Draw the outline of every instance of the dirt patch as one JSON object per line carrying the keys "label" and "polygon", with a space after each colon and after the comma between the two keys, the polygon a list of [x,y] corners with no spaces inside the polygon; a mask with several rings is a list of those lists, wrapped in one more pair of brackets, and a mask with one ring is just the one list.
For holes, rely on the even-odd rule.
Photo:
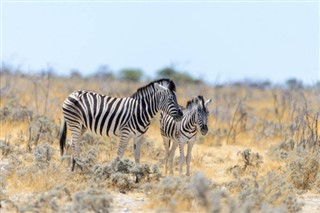
{"label": "dirt patch", "polygon": [[306,213],[316,212],[320,212],[320,197],[319,195],[311,194],[306,194],[301,196],[300,196],[298,200],[301,202],[305,203],[304,204],[301,212]]}
{"label": "dirt patch", "polygon": [[126,212],[141,212],[150,211],[153,209],[146,209],[146,205],[149,201],[149,199],[142,193],[131,193],[125,194],[118,192],[113,192],[115,193],[111,193],[111,194],[113,198],[113,203],[111,207],[111,213]]}

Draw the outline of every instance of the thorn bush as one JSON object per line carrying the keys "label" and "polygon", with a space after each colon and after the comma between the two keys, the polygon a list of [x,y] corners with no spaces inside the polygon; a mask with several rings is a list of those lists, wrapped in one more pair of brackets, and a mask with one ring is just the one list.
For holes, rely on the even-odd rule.
{"label": "thorn bush", "polygon": [[112,201],[112,197],[109,193],[99,189],[94,188],[90,188],[87,190],[83,191],[79,191],[75,193],[74,198],[72,209],[73,212],[81,213],[92,212],[106,213],[110,211]]}
{"label": "thorn bush", "polygon": [[9,121],[14,122],[29,121],[32,116],[33,114],[34,113],[25,106],[23,106],[19,103],[19,99],[16,97],[11,97],[6,103],[4,107],[1,109],[0,110],[0,120],[4,122],[8,122]]}
{"label": "thorn bush", "polygon": [[161,175],[158,166],[154,165],[150,168],[150,164],[136,164],[128,159],[121,159],[118,157],[114,159],[114,160],[103,165],[95,165],[93,168],[93,180],[98,183],[110,185],[120,189],[121,190],[131,190],[137,188],[141,183],[151,181],[158,181]]}

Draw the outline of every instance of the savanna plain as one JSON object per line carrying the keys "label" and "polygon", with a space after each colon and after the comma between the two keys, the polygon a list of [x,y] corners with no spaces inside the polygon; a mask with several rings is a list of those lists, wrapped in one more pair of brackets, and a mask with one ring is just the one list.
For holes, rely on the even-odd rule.
{"label": "savanna plain", "polygon": [[[143,139],[140,164],[134,164],[133,145],[131,140],[123,158],[116,158],[118,142],[115,138],[105,138],[86,131],[80,141],[81,157],[74,173],[69,170],[70,156],[66,155],[61,158],[59,147],[59,133],[62,114],[61,106],[66,97],[73,91],[85,89],[116,97],[128,96],[151,81],[139,82],[122,81],[106,77],[60,77],[46,73],[32,75],[19,73],[1,72],[0,109],[1,128],[0,137],[0,179],[1,183],[0,200],[0,212],[235,212],[320,212],[320,128],[318,123],[320,108],[320,85],[304,86],[293,80],[280,85],[244,82],[216,85],[210,85],[199,82],[195,84],[176,82],[178,103],[183,106],[194,96],[203,95],[205,99],[212,98],[213,102],[209,106],[208,131],[207,135],[198,134],[192,153],[191,176],[180,175],[178,170],[179,154],[177,150],[174,161],[174,175],[164,175],[164,148],[159,125],[159,114],[153,119],[150,127]],[[71,139],[69,130],[66,142]]]}

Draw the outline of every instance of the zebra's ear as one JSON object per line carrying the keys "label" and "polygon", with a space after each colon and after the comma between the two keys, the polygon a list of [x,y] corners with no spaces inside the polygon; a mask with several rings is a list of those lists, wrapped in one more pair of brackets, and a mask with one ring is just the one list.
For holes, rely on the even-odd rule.
{"label": "zebra's ear", "polygon": [[167,88],[166,87],[161,85],[157,83],[154,84],[156,89],[160,91],[164,91],[169,89]]}
{"label": "zebra's ear", "polygon": [[205,102],[205,107],[207,107],[210,102],[211,104],[212,98],[211,98],[209,99]]}

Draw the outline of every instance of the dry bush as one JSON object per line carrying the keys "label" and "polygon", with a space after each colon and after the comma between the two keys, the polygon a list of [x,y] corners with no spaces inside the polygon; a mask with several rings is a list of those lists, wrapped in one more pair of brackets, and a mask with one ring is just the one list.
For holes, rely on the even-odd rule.
{"label": "dry bush", "polygon": [[[19,122],[20,124],[27,123],[29,127],[27,133],[21,133],[21,137],[29,138],[28,139],[27,145],[30,152],[33,147],[31,146],[37,147],[38,144],[42,142],[52,143],[56,140],[59,130],[59,126],[50,118],[46,116],[42,116],[38,115],[31,110],[21,104],[19,98],[10,98],[5,102],[5,106],[0,110],[0,118],[3,124],[11,125]],[[10,133],[6,133],[10,135]]]}
{"label": "dry bush", "polygon": [[0,140],[0,146],[1,154],[1,158],[2,160],[5,156],[6,157],[14,151],[14,147],[11,145],[9,141],[4,140]]}
{"label": "dry bush", "polygon": [[295,146],[294,141],[292,140],[288,141],[283,141],[275,145],[272,145],[269,150],[269,155],[275,160],[282,160],[286,159],[293,150]]}
{"label": "dry bush", "polygon": [[41,169],[46,168],[48,167],[52,158],[53,153],[53,149],[49,144],[45,143],[43,144],[39,144],[41,145],[37,146],[33,153],[34,154],[35,164],[37,166]]}
{"label": "dry bush", "polygon": [[286,163],[286,167],[285,174],[287,179],[296,189],[305,191],[307,190],[311,190],[317,193],[320,191],[315,186],[319,185],[320,167],[319,158],[320,160],[319,149],[319,144],[320,144],[318,132],[318,112],[312,114],[312,110],[308,110],[308,102],[305,100],[302,110],[298,112],[298,116],[295,121],[296,123],[292,125],[291,133],[292,135],[290,140],[282,142],[276,145],[272,146],[269,150],[270,155],[276,160],[280,160]]}
{"label": "dry bush", "polygon": [[109,193],[99,189],[94,188],[90,188],[87,190],[83,191],[79,191],[75,193],[74,198],[72,209],[73,212],[82,213],[90,212],[105,213],[109,212],[111,205],[112,201],[112,197]]}
{"label": "dry bush", "polygon": [[302,150],[301,152],[296,152],[294,156],[293,154],[291,157],[293,159],[289,159],[286,165],[286,173],[288,180],[292,183],[295,188],[302,190],[316,190],[318,189],[313,187],[316,185],[319,185],[320,179],[319,181],[320,171],[320,162],[319,164],[320,155],[318,152],[314,152],[306,150]]}
{"label": "dry bush", "polygon": [[235,165],[229,168],[228,167],[228,171],[232,173],[235,177],[238,177],[240,175],[242,175],[249,172],[257,172],[263,162],[263,156],[258,153],[252,153],[250,148],[237,153],[240,157],[238,161],[241,163],[236,165]]}
{"label": "dry bush", "polygon": [[51,190],[28,196],[27,200],[24,204],[20,204],[19,207],[19,212],[66,212],[71,210],[71,206],[70,203],[72,200],[71,193],[69,189],[63,186],[57,186]]}
{"label": "dry bush", "polygon": [[52,144],[56,139],[58,135],[59,130],[59,126],[51,119],[45,116],[36,116],[32,118],[31,117],[31,122],[29,124],[29,144],[28,144],[30,151],[32,148],[32,143],[36,148],[39,143],[44,142]]}
{"label": "dry bush", "polygon": [[86,190],[77,191],[73,193],[65,186],[57,186],[52,189],[45,192],[38,193],[34,193],[26,197],[25,201],[17,203],[5,198],[1,198],[2,210],[5,212],[12,212],[16,209],[16,212],[77,212],[81,213],[88,212],[109,212],[111,205],[112,201],[112,197],[109,193],[99,189],[90,187]]}
{"label": "dry bush", "polygon": [[[92,170],[94,166],[97,162],[97,153],[95,149],[93,148],[89,150],[88,150],[86,154],[82,157],[74,159],[76,160],[76,165],[75,169],[80,168],[76,171],[80,171],[80,173],[88,176],[89,178],[92,174]],[[68,162],[71,163],[71,161]]]}
{"label": "dry bush", "polygon": [[[245,179],[245,188],[240,184],[238,197],[238,201],[241,207],[245,209],[250,209],[251,211],[255,211],[268,210],[270,213],[277,209],[281,210],[281,208],[283,212],[298,212],[301,208],[301,204],[298,203],[296,198],[295,191],[291,184],[287,183],[284,175],[279,175],[274,172],[269,172],[260,178],[253,177]],[[240,183],[242,182],[240,179]]]}
{"label": "dry bush", "polygon": [[168,176],[166,177],[157,184],[153,183],[147,183],[141,186],[147,196],[151,198],[151,202],[156,204],[157,207],[164,206],[164,208],[158,210],[167,212],[170,211],[174,212],[176,210],[186,210],[191,208],[192,202],[192,198],[193,198],[191,190],[187,187],[189,187],[185,180],[190,178],[184,178]]}
{"label": "dry bush", "polygon": [[240,209],[244,212],[298,212],[301,208],[301,204],[297,202],[296,193],[293,187],[290,183],[288,184],[284,176],[285,175],[279,175],[274,172],[268,172],[267,175],[257,178],[257,174],[253,174],[253,178],[248,178],[238,179],[234,181],[222,184],[229,189],[236,197],[237,203]]}
{"label": "dry bush", "polygon": [[93,168],[93,180],[97,183],[101,185],[113,186],[123,191],[129,191],[138,187],[142,182],[158,181],[161,175],[158,167],[156,164],[151,167],[149,164],[136,164],[128,159],[120,159],[118,156],[116,159],[103,165],[95,165]]}
{"label": "dry bush", "polygon": [[22,212],[19,210],[19,206],[15,205],[17,204],[11,200],[1,191],[0,198],[0,211],[3,212]]}
{"label": "dry bush", "polygon": [[20,104],[20,102],[19,98],[15,97],[11,97],[7,99],[6,103],[2,109],[0,111],[0,120],[3,122],[20,122],[27,121],[32,117],[33,113],[32,111],[27,108],[27,107]]}
{"label": "dry bush", "polygon": [[191,178],[181,177],[174,177],[170,176],[165,178],[158,184],[148,183],[142,186],[147,196],[151,195],[151,202],[157,206],[164,206],[166,207],[158,210],[167,212],[184,211],[196,211],[217,212],[298,212],[301,208],[301,204],[297,202],[294,190],[292,186],[287,184],[284,177],[272,172],[261,178],[257,179],[257,177],[240,179],[230,182],[223,183],[222,185],[218,185],[209,180],[201,173],[195,173]]}
{"label": "dry bush", "polygon": [[311,190],[315,192],[316,193],[320,194],[320,173],[319,171],[317,175],[316,175],[314,183],[311,185]]}

